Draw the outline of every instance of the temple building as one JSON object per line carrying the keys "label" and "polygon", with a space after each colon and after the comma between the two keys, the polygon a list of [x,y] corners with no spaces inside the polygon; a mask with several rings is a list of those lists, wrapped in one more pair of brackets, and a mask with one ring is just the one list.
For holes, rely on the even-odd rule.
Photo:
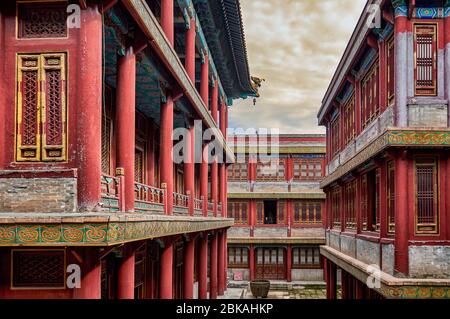
{"label": "temple building", "polygon": [[326,194],[326,245],[320,248],[324,259],[328,298],[335,299],[337,270],[341,275],[343,299],[416,298],[450,298],[450,159],[449,155],[450,137],[449,123],[450,71],[450,1],[393,0],[389,1],[369,0],[362,14],[325,95],[318,116],[320,125],[325,126],[327,131],[326,176],[321,185]]}
{"label": "temple building", "polygon": [[237,159],[236,163],[228,168],[228,217],[234,218],[235,224],[228,232],[228,275],[230,280],[239,281],[265,280],[287,282],[298,281],[323,282],[323,265],[319,247],[325,244],[324,217],[325,194],[319,187],[325,172],[325,135],[270,135],[266,138],[259,135],[250,136],[228,135],[229,146],[234,148]]}
{"label": "temple building", "polygon": [[[239,0],[86,0],[72,1],[56,0],[22,1],[4,0],[0,5],[0,219],[0,298],[127,299],[217,298],[226,288],[226,249],[227,231],[234,223],[227,216],[227,163],[234,162],[234,153],[227,143],[228,110],[234,99],[258,96],[250,76]],[[181,162],[174,161],[175,132],[186,132]],[[212,151],[210,139],[220,146]]]}

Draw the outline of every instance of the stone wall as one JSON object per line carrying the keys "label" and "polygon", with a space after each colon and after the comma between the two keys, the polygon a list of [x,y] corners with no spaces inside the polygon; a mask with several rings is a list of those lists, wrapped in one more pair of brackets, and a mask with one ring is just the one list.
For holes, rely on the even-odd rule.
{"label": "stone wall", "polygon": [[325,237],[325,230],[322,228],[292,228],[291,231],[291,237],[314,238],[321,237]]}
{"label": "stone wall", "polygon": [[0,181],[0,212],[27,213],[72,213],[77,211],[77,182],[76,178],[2,178]]}
{"label": "stone wall", "polygon": [[229,268],[228,271],[228,277],[232,280],[239,281],[237,280],[241,275],[242,277],[242,281],[250,281],[250,270],[248,269]]}
{"label": "stone wall", "polygon": [[254,230],[254,237],[274,238],[283,237],[287,237],[287,227],[278,228],[274,227],[263,227],[259,228],[257,226]]}
{"label": "stone wall", "polygon": [[392,244],[383,244],[382,247],[382,271],[383,271],[391,275],[394,275],[394,263],[395,259],[394,250],[394,245]]}
{"label": "stone wall", "polygon": [[322,269],[292,269],[292,273],[291,273],[293,282],[294,281],[323,281],[324,279],[324,273]]}
{"label": "stone wall", "polygon": [[246,238],[250,237],[250,228],[248,227],[231,227],[227,232],[227,236],[231,238]]}
{"label": "stone wall", "polygon": [[409,267],[410,277],[417,278],[436,278],[441,279],[450,277],[450,247],[446,246],[409,246]]}
{"label": "stone wall", "polygon": [[380,244],[360,239],[356,239],[356,258],[361,261],[369,265],[378,265],[379,267],[380,257]]}
{"label": "stone wall", "polygon": [[410,127],[447,127],[448,117],[448,112],[446,103],[438,103],[432,104],[408,104],[408,118]]}

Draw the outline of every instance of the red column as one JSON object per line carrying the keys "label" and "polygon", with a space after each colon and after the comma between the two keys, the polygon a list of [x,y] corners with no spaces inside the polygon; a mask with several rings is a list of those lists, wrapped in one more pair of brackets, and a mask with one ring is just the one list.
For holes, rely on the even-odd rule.
{"label": "red column", "polygon": [[224,287],[225,291],[227,290],[227,286],[228,280],[227,282],[228,276],[228,252],[227,235],[227,229],[223,230],[224,240],[223,239],[224,251],[224,270],[223,274],[224,280]]}
{"label": "red column", "polygon": [[205,54],[203,64],[202,62],[201,69],[201,76],[200,89],[200,93],[201,97],[205,104],[208,109],[209,107],[209,65],[208,56],[209,55]]}
{"label": "red column", "polygon": [[185,244],[183,265],[184,269],[184,283],[183,281],[184,287],[183,289],[184,293],[184,299],[193,299],[194,274],[194,258],[195,244],[195,240],[193,237],[190,241]]}
{"label": "red column", "polygon": [[395,251],[395,264],[394,270],[399,273],[407,276],[409,272],[408,249],[408,242],[409,236],[408,229],[409,225],[408,214],[408,207],[407,198],[408,192],[406,190],[408,186],[408,161],[406,157],[405,151],[395,160],[395,199],[396,197],[395,206]]}
{"label": "red column", "polygon": [[173,243],[171,242],[166,244],[166,245],[162,250],[160,260],[160,288],[159,286],[160,291],[159,295],[160,299],[173,299]]}
{"label": "red column", "polygon": [[174,43],[174,0],[161,0],[161,25],[164,32],[169,41],[169,42],[173,47]]}
{"label": "red column", "polygon": [[217,213],[218,195],[218,168],[217,157],[216,157],[213,162],[211,168],[211,196],[214,203],[214,216],[217,217]]}
{"label": "red column", "polygon": [[80,286],[81,287],[74,290],[74,299],[101,299],[101,264],[99,260],[97,250],[94,248],[84,248],[84,255],[82,267],[82,276]]}
{"label": "red column", "polygon": [[[356,135],[358,137],[362,130],[361,116],[362,118],[361,109],[361,81],[356,79],[355,84],[355,127]],[[331,160],[331,154],[330,152],[330,162]],[[331,144],[331,139],[330,141],[330,146]]]}
{"label": "red column", "polygon": [[189,129],[189,140],[187,141],[185,150],[186,154],[185,155],[186,161],[184,164],[184,182],[186,193],[189,197],[189,213],[192,217],[194,214],[194,209],[195,187],[195,159],[194,155],[195,149],[195,128],[193,124]]}
{"label": "red column", "polygon": [[97,5],[89,5],[86,10],[81,10],[81,27],[79,35],[79,52],[80,60],[77,67],[78,71],[78,97],[79,103],[77,106],[77,131],[78,193],[78,204],[80,210],[91,211],[99,204],[101,195],[101,186],[100,182],[101,170],[101,133],[102,111],[102,82],[103,78],[102,71],[102,15],[99,13]]}
{"label": "red column", "polygon": [[287,255],[286,259],[287,267],[286,266],[287,274],[287,280],[288,282],[292,282],[292,248],[289,244],[287,247]]}
{"label": "red column", "polygon": [[449,179],[450,173],[450,156],[448,156],[446,162],[446,188],[447,195],[446,200],[446,217],[447,223],[446,221],[447,229],[447,240],[450,239],[450,199],[448,195],[448,194],[450,191],[450,177]]}
{"label": "red column", "polygon": [[125,183],[124,188],[124,202],[126,211],[134,211],[134,182],[135,142],[135,98],[136,76],[136,57],[131,47],[126,50],[125,56],[119,58],[118,65],[117,87],[116,94],[116,112],[117,134],[117,166],[124,168],[124,179]]}
{"label": "red column", "polygon": [[212,117],[216,124],[216,125],[220,124],[218,122],[218,112],[219,92],[218,81],[216,80],[215,79],[214,83],[211,100],[211,113]]}
{"label": "red column", "polygon": [[200,170],[200,194],[204,201],[203,206],[203,214],[205,217],[208,216],[208,167],[208,148],[207,144],[204,144],[202,150],[202,160]]}
{"label": "red column", "polygon": [[201,239],[199,264],[199,299],[207,299],[207,286],[208,264],[208,237],[206,233],[205,233],[203,237]]}
{"label": "red column", "polygon": [[186,53],[185,64],[185,68],[189,77],[194,85],[195,87],[195,51],[196,29],[196,23],[195,19],[190,19],[190,26],[188,30],[186,31],[185,48]]}
{"label": "red column", "polygon": [[327,292],[329,295],[329,299],[333,300],[337,299],[337,292],[336,288],[337,282],[337,270],[335,265],[330,261],[328,261],[328,274],[329,284],[327,284],[327,290],[330,290]]}
{"label": "red column", "polygon": [[218,273],[217,275],[218,279],[218,295],[220,296],[224,295],[224,292],[226,288],[224,279],[225,263],[224,255],[225,251],[225,240],[224,235],[222,232],[218,233],[218,262],[217,260],[218,266],[217,265]]}
{"label": "red column", "polygon": [[129,244],[124,247],[123,252],[123,258],[120,265],[118,270],[117,289],[117,299],[134,299],[135,273],[135,252]]}
{"label": "red column", "polygon": [[167,202],[166,213],[171,216],[173,212],[173,193],[174,189],[173,184],[173,168],[172,151],[173,143],[172,139],[173,127],[173,113],[174,107],[172,98],[169,94],[165,103],[161,107],[161,117],[160,140],[160,174],[161,184],[166,184],[166,193]]}
{"label": "red column", "polygon": [[226,179],[225,181],[226,175],[226,165],[222,163],[223,164],[219,164],[219,198],[222,206],[221,217],[225,217],[225,209],[227,192],[226,191]]}
{"label": "red column", "polygon": [[364,299],[364,285],[361,281],[357,280],[356,281],[356,286],[355,295],[355,299],[360,300]]}
{"label": "red column", "polygon": [[349,299],[349,280],[347,271],[341,270],[341,291],[342,299],[345,300]]}
{"label": "red column", "polygon": [[252,245],[250,245],[249,257],[250,275],[250,281],[256,280],[255,279],[255,257],[254,246]]}
{"label": "red column", "polygon": [[221,102],[220,113],[220,129],[225,139],[227,138],[227,129],[226,125],[227,107],[225,101],[223,101]]}
{"label": "red column", "polygon": [[217,299],[218,291],[218,235],[219,234],[215,233],[212,237],[211,244],[210,267],[210,299]]}

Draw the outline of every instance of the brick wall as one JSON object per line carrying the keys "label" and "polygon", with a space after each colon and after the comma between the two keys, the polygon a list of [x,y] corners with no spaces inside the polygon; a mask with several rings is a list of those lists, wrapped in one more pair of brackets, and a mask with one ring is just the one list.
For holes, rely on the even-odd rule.
{"label": "brick wall", "polygon": [[0,180],[0,212],[27,213],[67,213],[76,212],[77,208],[77,185],[76,178],[6,178]]}

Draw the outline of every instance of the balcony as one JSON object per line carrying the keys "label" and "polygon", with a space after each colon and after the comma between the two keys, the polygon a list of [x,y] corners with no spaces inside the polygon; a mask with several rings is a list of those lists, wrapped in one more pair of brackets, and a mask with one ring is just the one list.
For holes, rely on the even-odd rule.
{"label": "balcony", "polygon": [[173,192],[173,213],[176,215],[189,215],[189,201],[190,197],[176,192]]}
{"label": "balcony", "polygon": [[165,204],[166,198],[165,191],[161,189],[139,183],[135,183],[135,211],[143,213],[148,212],[164,214],[165,210]]}
{"label": "balcony", "polygon": [[104,212],[105,211],[115,212],[120,211],[120,187],[121,183],[120,182],[120,178],[106,175],[101,175],[101,201]]}

